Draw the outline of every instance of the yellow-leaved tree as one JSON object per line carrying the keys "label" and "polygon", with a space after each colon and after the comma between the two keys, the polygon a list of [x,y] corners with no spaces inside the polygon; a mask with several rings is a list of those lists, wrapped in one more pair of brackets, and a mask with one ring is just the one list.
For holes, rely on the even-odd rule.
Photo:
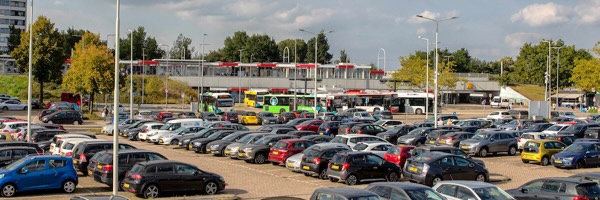
{"label": "yellow-leaved tree", "polygon": [[[392,79],[394,82],[389,84],[389,88],[393,88],[393,84],[395,84],[399,87],[398,82],[404,82],[407,86],[414,87],[421,89],[425,88],[426,84],[426,70],[427,66],[426,65],[426,61],[420,57],[414,54],[411,54],[407,56],[401,56],[400,59],[401,68],[399,70],[392,74]],[[433,80],[433,71],[430,65],[429,74],[429,80],[431,86],[431,80]]]}
{"label": "yellow-leaved tree", "polygon": [[[600,66],[600,58],[594,57],[590,59],[579,59],[575,60],[575,66],[572,71],[572,74],[570,79],[573,83],[575,87],[580,89],[584,91],[591,91],[596,90],[596,91],[600,90]],[[600,55],[600,40],[592,50],[596,55]]]}

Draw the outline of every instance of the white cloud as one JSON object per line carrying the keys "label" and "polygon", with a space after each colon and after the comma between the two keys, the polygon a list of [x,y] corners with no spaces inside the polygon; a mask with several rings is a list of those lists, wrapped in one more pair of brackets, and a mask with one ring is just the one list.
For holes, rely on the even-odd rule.
{"label": "white cloud", "polygon": [[513,33],[505,36],[505,40],[504,41],[508,46],[512,54],[518,53],[519,49],[526,43],[532,43],[540,40],[545,37],[541,34],[537,33],[520,32],[516,32],[518,33]]}
{"label": "white cloud", "polygon": [[420,28],[418,28],[416,32],[417,35],[425,35],[427,33],[427,29],[422,27]]}
{"label": "white cloud", "polygon": [[585,24],[592,24],[596,23],[600,21],[600,1],[596,0],[587,0],[576,6],[575,7],[575,13],[579,16],[580,20],[580,23]]}
{"label": "white cloud", "polygon": [[[419,15],[424,17],[432,19],[436,19],[439,18],[440,14],[440,13],[433,12],[431,11],[426,10],[419,14]],[[407,21],[407,22],[416,24],[420,23],[424,23],[429,22],[429,20],[423,19],[415,16],[411,16]]]}
{"label": "white cloud", "polygon": [[542,26],[555,24],[567,22],[571,18],[572,9],[568,7],[557,4],[550,2],[552,3],[540,4],[532,4],[527,6],[511,16],[511,20],[514,22],[520,21],[531,26],[537,27]]}

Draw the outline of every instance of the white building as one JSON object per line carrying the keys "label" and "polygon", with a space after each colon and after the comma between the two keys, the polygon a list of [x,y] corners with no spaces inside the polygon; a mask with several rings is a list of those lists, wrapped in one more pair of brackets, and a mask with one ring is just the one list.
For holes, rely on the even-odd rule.
{"label": "white building", "polygon": [[14,24],[15,28],[26,30],[27,8],[27,0],[0,0],[0,54],[4,55],[9,54],[8,47],[8,40],[10,33],[9,27]]}

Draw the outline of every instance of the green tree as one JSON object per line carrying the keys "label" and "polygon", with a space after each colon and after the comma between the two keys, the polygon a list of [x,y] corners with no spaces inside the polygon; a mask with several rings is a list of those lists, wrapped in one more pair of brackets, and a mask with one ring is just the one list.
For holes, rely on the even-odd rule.
{"label": "green tree", "polygon": [[[329,46],[328,41],[323,31],[322,31],[318,33],[317,38],[317,49],[318,47],[317,58],[318,58],[317,62],[325,64],[330,62],[333,56],[333,55],[328,52],[330,47]],[[307,43],[307,49],[306,60],[303,62],[311,63],[315,61],[315,57],[314,59],[315,53],[315,37],[312,37]]]}
{"label": "green tree", "polygon": [[72,52],[75,47],[76,43],[80,42],[80,41],[85,33],[90,31],[79,29],[79,30],[72,28],[68,28],[67,30],[61,31],[61,35],[63,39],[62,47],[64,52],[64,56],[70,57]]}
{"label": "green tree", "polygon": [[459,79],[454,72],[455,72],[456,63],[453,61],[449,61],[451,62],[443,62],[438,65],[439,74],[438,83],[439,87],[444,88],[448,90],[450,89],[454,89],[456,87],[456,83],[460,80]]}
{"label": "green tree", "polygon": [[289,49],[290,56],[289,61],[293,63],[294,62],[302,62],[305,60],[307,52],[307,46],[305,41],[301,39],[287,39],[280,41],[277,45],[282,58],[283,58],[283,54],[286,47]]}
{"label": "green tree", "polygon": [[220,52],[221,52],[220,50],[214,51],[211,50],[204,58],[207,62],[214,62],[221,61],[225,60]]}
{"label": "green tree", "polygon": [[[163,58],[163,55],[166,55],[165,51],[159,48],[156,39],[153,37],[147,36],[144,26],[140,26],[133,30],[133,60],[143,60],[141,59],[149,60],[154,59]],[[131,33],[127,32],[126,38],[120,38],[120,45],[119,49],[120,55],[119,54],[120,59],[126,60],[130,60],[131,56],[131,51],[130,53],[132,37],[131,39]]]}
{"label": "green tree", "polygon": [[471,60],[471,56],[469,54],[468,50],[464,48],[462,48],[457,50],[450,55],[452,56],[451,60],[455,61],[456,65],[456,69],[455,67],[456,72],[463,73],[467,73],[472,71],[468,68],[468,67]]}
{"label": "green tree", "polygon": [[[583,58],[575,60],[575,66],[572,70],[572,75],[570,79],[573,83],[575,87],[580,89],[584,91],[591,91],[596,90],[596,91],[600,89],[600,68],[597,66],[600,66],[600,59],[596,57],[590,58]],[[592,50],[596,55],[600,55],[600,40]]]}
{"label": "green tree", "polygon": [[227,37],[224,42],[224,46],[220,51],[222,61],[233,62],[239,61],[240,59],[239,49],[240,50],[244,49],[246,47],[246,43],[249,37],[246,33],[245,31],[236,31],[232,37]]}
{"label": "green tree", "polygon": [[351,62],[349,58],[348,57],[347,52],[346,54],[345,50],[341,50],[340,53],[340,60],[338,61],[345,63],[349,63]]}
{"label": "green tree", "polygon": [[9,32],[8,45],[9,52],[12,52],[15,48],[19,46],[21,37],[21,33],[24,31],[21,29],[15,28],[15,26],[14,25],[10,25],[9,28],[10,34]]}
{"label": "green tree", "polygon": [[180,34],[177,39],[173,42],[172,48],[170,50],[170,58],[175,59],[189,59],[193,56],[192,54],[194,53],[195,49],[191,44],[192,44],[192,40],[191,39],[186,37],[181,34]]}
{"label": "green tree", "polygon": [[33,25],[32,30],[28,30],[21,35],[21,41],[18,47],[11,52],[11,56],[15,59],[15,63],[19,68],[21,72],[28,72],[29,54],[29,31],[33,31],[33,35],[37,36],[33,38],[33,44],[32,73],[34,80],[40,84],[40,94],[39,101],[43,103],[43,93],[44,83],[52,81],[52,82],[61,83],[63,65],[66,57],[62,48],[63,39],[58,29],[54,28],[54,23],[44,16],[39,16]]}
{"label": "green tree", "polygon": [[[391,79],[397,81],[404,81],[407,85],[411,87],[415,87],[420,89],[425,88],[426,84],[426,60],[423,59],[415,54],[411,54],[407,56],[401,56],[400,59],[401,68],[393,74]],[[430,78],[433,77],[433,70],[429,69]]]}
{"label": "green tree", "polygon": [[247,38],[242,55],[243,62],[273,62],[280,61],[282,55],[279,54],[279,50],[276,42],[269,36],[265,34],[261,35],[255,34]]}

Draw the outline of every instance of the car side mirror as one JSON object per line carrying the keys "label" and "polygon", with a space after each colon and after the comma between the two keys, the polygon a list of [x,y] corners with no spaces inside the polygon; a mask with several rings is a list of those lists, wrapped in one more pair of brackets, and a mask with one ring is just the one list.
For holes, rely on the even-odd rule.
{"label": "car side mirror", "polygon": [[21,169],[21,174],[27,174],[29,172],[28,169],[24,168]]}
{"label": "car side mirror", "polygon": [[494,138],[491,138],[488,140],[493,141],[494,141]]}
{"label": "car side mirror", "polygon": [[520,190],[522,193],[526,193],[524,194],[528,193],[528,189],[523,188]]}
{"label": "car side mirror", "polygon": [[199,175],[200,173],[200,171],[196,171],[192,174],[195,175]]}
{"label": "car side mirror", "polygon": [[473,162],[472,164],[471,162],[468,166],[470,167],[468,168],[473,168],[474,166]]}

